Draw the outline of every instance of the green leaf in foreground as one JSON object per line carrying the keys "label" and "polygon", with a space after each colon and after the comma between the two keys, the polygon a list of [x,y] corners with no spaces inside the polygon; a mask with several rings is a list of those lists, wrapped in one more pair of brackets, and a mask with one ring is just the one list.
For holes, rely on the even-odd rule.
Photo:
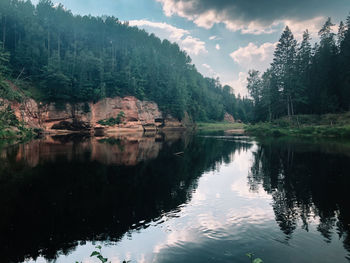
{"label": "green leaf in foreground", "polygon": [[251,263],[263,263],[263,260],[260,258],[254,258],[254,254],[252,253],[246,253],[246,256],[250,259]]}
{"label": "green leaf in foreground", "polygon": [[252,253],[246,253],[246,256],[251,259],[252,258],[254,254]]}
{"label": "green leaf in foreground", "polygon": [[91,257],[97,256],[101,254],[100,253],[96,251],[93,251],[90,256]]}

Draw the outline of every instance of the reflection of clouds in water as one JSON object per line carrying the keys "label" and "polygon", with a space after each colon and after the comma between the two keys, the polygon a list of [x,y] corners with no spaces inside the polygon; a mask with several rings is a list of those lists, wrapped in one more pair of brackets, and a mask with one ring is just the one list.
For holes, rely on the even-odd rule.
{"label": "reflection of clouds in water", "polygon": [[137,261],[139,263],[145,263],[146,261],[145,255],[143,252],[140,257]]}
{"label": "reflection of clouds in water", "polygon": [[253,155],[252,153],[257,149],[257,145],[255,143],[252,148],[248,151],[237,151],[233,153],[234,166],[237,167],[240,172],[247,174],[252,164],[253,160]]}
{"label": "reflection of clouds in water", "polygon": [[196,189],[192,196],[192,201],[191,203],[197,204],[201,202],[199,201],[203,201],[206,200],[206,196],[205,193],[201,192],[198,188],[197,191]]}
{"label": "reflection of clouds in water", "polygon": [[155,257],[163,253],[167,253],[166,250],[172,247],[182,248],[186,247],[186,244],[207,242],[209,240],[219,240],[223,238],[233,238],[238,233],[246,231],[245,229],[251,225],[262,225],[274,219],[273,211],[262,208],[248,208],[244,210],[234,209],[228,210],[230,211],[223,210],[217,213],[215,212],[202,213],[197,215],[195,221],[188,221],[180,225],[170,225],[171,232],[168,233],[164,241],[154,246],[153,253],[156,254]]}
{"label": "reflection of clouds in water", "polygon": [[[160,218],[152,222],[148,228],[137,231],[132,231],[130,236],[125,235],[117,246],[104,247],[102,253],[113,263],[119,263],[130,259],[134,262],[150,262],[159,261],[173,249],[185,250],[192,245],[199,246],[209,241],[225,238],[233,239],[241,233],[245,234],[250,225],[261,225],[275,216],[271,208],[262,195],[250,193],[247,186],[247,177],[252,161],[252,154],[250,150],[237,150],[236,152],[228,155],[225,159],[219,160],[213,164],[214,169],[207,169],[198,180],[196,189],[192,193],[189,203],[185,203],[168,213],[163,214]],[[79,255],[84,255],[84,263],[94,262],[87,255],[86,251]]]}
{"label": "reflection of clouds in water", "polygon": [[[148,228],[129,231],[130,235],[125,235],[117,245],[103,248],[103,253],[113,263],[120,263],[124,260],[130,259],[134,262],[160,262],[181,260],[181,256],[194,256],[197,250],[202,254],[207,252],[209,247],[216,251],[212,254],[218,257],[222,255],[220,250],[227,241],[239,246],[243,244],[247,248],[250,244],[270,248],[276,247],[275,251],[283,251],[299,248],[307,249],[311,248],[322,253],[327,253],[326,249],[321,248],[325,239],[318,234],[320,221],[315,207],[305,212],[310,206],[294,207],[298,204],[292,203],[293,209],[285,201],[288,197],[284,188],[277,189],[278,208],[271,206],[275,200],[273,199],[275,191],[269,195],[264,190],[261,183],[257,184],[256,192],[249,189],[251,168],[255,157],[253,153],[258,151],[256,144],[248,150],[238,150],[213,164],[214,170],[207,168],[195,184],[196,186],[188,190],[189,198],[183,203],[170,211],[161,213],[158,218],[149,223]],[[294,230],[293,239],[286,240],[282,227],[291,228],[289,222],[295,223],[297,229]],[[326,221],[321,226],[324,233],[328,234],[329,224],[339,224],[335,221]],[[280,214],[290,216],[276,222],[276,210],[280,211]],[[298,215],[306,215],[306,220],[305,228]],[[186,184],[182,179],[178,184],[183,188]],[[304,236],[303,230],[311,231],[308,236]],[[232,251],[228,249],[229,253],[233,252],[238,247],[233,247]],[[343,253],[343,249],[339,249],[339,254]],[[313,256],[313,250],[307,251]],[[337,242],[330,244],[339,246]],[[67,262],[63,257],[61,262]],[[85,259],[87,253],[83,253]],[[83,263],[93,261],[87,260]]]}
{"label": "reflection of clouds in water", "polygon": [[25,261],[28,263],[36,262],[37,263],[47,263],[47,262],[44,258],[40,257],[35,260],[37,261],[35,261],[32,259]]}
{"label": "reflection of clouds in water", "polygon": [[254,207],[256,208],[248,208],[248,207],[243,210],[239,210],[233,209],[227,214],[227,223],[228,225],[245,223],[250,224],[262,224],[266,221],[270,221],[274,219],[274,215],[271,209],[268,210],[264,208]]}
{"label": "reflection of clouds in water", "polygon": [[215,230],[224,227],[225,222],[224,222],[225,220],[220,219],[216,216],[214,216],[212,212],[208,212],[208,213],[198,215],[198,228],[208,230]]}
{"label": "reflection of clouds in water", "polygon": [[251,192],[248,186],[247,176],[251,168],[253,161],[253,152],[257,151],[257,146],[258,145],[254,144],[250,151],[242,151],[234,153],[234,162],[229,165],[232,167],[232,170],[238,170],[240,174],[236,174],[233,177],[234,180],[230,186],[231,191],[235,192],[238,196],[249,199],[266,199],[270,200],[271,196],[267,193],[264,190],[260,185],[257,192]]}
{"label": "reflection of clouds in water", "polygon": [[167,221],[169,224],[170,233],[167,233],[165,240],[154,247],[153,252],[160,255],[167,252],[161,250],[173,247],[181,247],[192,242],[200,243],[209,240],[219,240],[225,237],[234,237],[236,234],[246,230],[241,226],[258,225],[262,225],[269,221],[274,220],[274,214],[270,204],[271,196],[267,195],[264,190],[257,193],[251,193],[247,185],[247,176],[251,166],[253,156],[251,151],[239,151],[230,156],[230,163],[216,164],[217,166],[215,171],[204,173],[198,182],[198,187],[194,192],[190,203],[183,207],[181,211],[182,217],[172,220]]}
{"label": "reflection of clouds in water", "polygon": [[195,235],[192,235],[188,228],[185,228],[181,230],[177,229],[171,232],[166,236],[166,240],[165,241],[154,246],[153,253],[158,254],[160,253],[162,249],[169,247],[178,245],[179,243],[194,242],[196,241]]}
{"label": "reflection of clouds in water", "polygon": [[205,213],[198,215],[198,221],[197,228],[204,230],[218,230],[222,229],[222,232],[229,233],[228,229],[232,228],[243,223],[252,224],[261,224],[265,221],[272,220],[274,215],[272,211],[261,208],[248,208],[244,210],[232,209],[228,211],[224,211],[220,214],[215,214],[212,212]]}
{"label": "reflection of clouds in water", "polygon": [[127,251],[129,252],[126,252],[125,260],[128,261],[132,260],[131,259],[131,254],[132,256],[131,252]]}
{"label": "reflection of clouds in water", "polygon": [[264,190],[260,184],[257,192],[252,192],[247,186],[247,179],[245,178],[239,178],[239,180],[235,181],[231,184],[231,190],[237,194],[238,196],[243,197],[249,199],[266,199],[270,200],[272,199],[271,195],[270,195],[264,191]]}
{"label": "reflection of clouds in water", "polygon": [[[121,263],[122,261],[117,257],[112,257],[112,258],[108,260],[112,263]],[[91,261],[91,263],[95,263],[95,261]],[[90,261],[88,262],[90,263]]]}

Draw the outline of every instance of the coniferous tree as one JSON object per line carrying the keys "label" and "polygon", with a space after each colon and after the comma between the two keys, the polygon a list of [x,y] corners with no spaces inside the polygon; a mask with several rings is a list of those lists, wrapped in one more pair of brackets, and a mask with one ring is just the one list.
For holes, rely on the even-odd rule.
{"label": "coniferous tree", "polygon": [[298,49],[296,59],[296,74],[297,74],[295,90],[296,111],[297,113],[304,112],[308,111],[307,107],[308,101],[307,87],[311,84],[310,79],[310,71],[312,56],[312,47],[310,42],[311,38],[307,29],[303,34],[303,38],[301,43]]}
{"label": "coniferous tree", "polygon": [[339,67],[340,71],[339,72],[339,84],[341,93],[340,97],[340,103],[343,110],[350,110],[350,54],[350,14],[347,18],[346,23],[344,27],[344,31],[342,35],[342,39],[339,46],[340,51],[339,52]]}
{"label": "coniferous tree", "polygon": [[295,78],[296,71],[295,67],[296,55],[297,42],[294,37],[288,26],[287,26],[281,36],[274,53],[274,57],[272,65],[272,69],[276,78],[277,85],[278,89],[283,95],[285,103],[288,117],[294,115],[294,109],[295,91],[296,87]]}
{"label": "coniferous tree", "polygon": [[224,89],[217,80],[203,77],[196,69],[192,63],[190,57],[175,44],[165,40],[161,40],[154,35],[134,27],[130,27],[127,22],[123,23],[113,16],[104,16],[98,17],[74,15],[60,4],[55,6],[50,0],[42,0],[35,6],[28,0],[1,0],[0,5],[0,38],[3,42],[0,47],[9,54],[9,66],[6,66],[6,78],[19,83],[24,80],[28,82],[24,87],[29,87],[27,94],[32,92],[34,97],[45,103],[53,102],[57,104],[87,102],[95,102],[106,97],[133,95],[140,99],[155,101],[164,113],[181,119],[185,112],[189,113],[195,120],[222,120],[224,115],[225,111],[244,121],[247,114],[238,115],[239,107],[246,107],[239,112],[247,111],[249,103],[242,102],[234,97],[230,89]]}
{"label": "coniferous tree", "polygon": [[[320,42],[311,47],[309,32],[306,30],[303,35],[302,42],[298,44],[289,28],[285,28],[275,50],[273,62],[262,76],[259,82],[253,80],[255,75],[250,74],[248,78],[248,89],[254,102],[254,121],[269,120],[285,116],[292,116],[295,114],[319,114],[339,112],[350,110],[350,16],[346,19],[346,23],[340,22],[337,35],[333,31],[334,25],[329,17],[319,31]],[[252,87],[259,87],[259,97]],[[260,83],[256,86],[254,83]]]}

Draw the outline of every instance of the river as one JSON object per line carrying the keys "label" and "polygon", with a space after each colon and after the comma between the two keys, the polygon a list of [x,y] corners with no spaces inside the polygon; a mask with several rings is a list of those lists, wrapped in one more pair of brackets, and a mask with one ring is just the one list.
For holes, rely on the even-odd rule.
{"label": "river", "polygon": [[350,262],[350,207],[349,203],[350,175],[350,143],[339,141],[320,141],[289,139],[257,139],[220,133],[191,135],[176,133],[152,135],[122,135],[111,138],[80,136],[76,135],[48,137],[0,148],[0,262],[55,262],[59,263],[99,262],[89,256],[96,246],[101,245],[101,253],[113,263],[129,260],[133,262],[246,262],[250,262],[245,253],[252,252],[267,263],[312,262]]}

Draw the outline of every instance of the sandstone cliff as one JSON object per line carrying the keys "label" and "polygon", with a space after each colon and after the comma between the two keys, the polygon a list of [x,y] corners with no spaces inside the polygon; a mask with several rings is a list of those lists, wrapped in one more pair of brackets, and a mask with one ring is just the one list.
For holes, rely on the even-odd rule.
{"label": "sandstone cliff", "polygon": [[225,121],[231,123],[235,123],[235,121],[234,117],[230,114],[226,112],[225,111],[224,120]]}
{"label": "sandstone cliff", "polygon": [[[184,129],[188,124],[188,115],[185,122],[181,122],[177,119],[169,115],[165,116],[159,109],[156,103],[148,101],[141,101],[134,97],[124,97],[106,98],[96,103],[79,103],[75,104],[67,103],[62,105],[58,105],[54,103],[46,104],[38,103],[32,99],[27,98],[20,103],[16,102],[10,104],[18,120],[22,121],[31,127],[41,129],[46,133],[89,132],[99,134],[118,132],[142,131],[156,131],[160,129]],[[108,120],[116,120],[117,116],[122,116],[118,119],[118,123],[112,123]]]}

